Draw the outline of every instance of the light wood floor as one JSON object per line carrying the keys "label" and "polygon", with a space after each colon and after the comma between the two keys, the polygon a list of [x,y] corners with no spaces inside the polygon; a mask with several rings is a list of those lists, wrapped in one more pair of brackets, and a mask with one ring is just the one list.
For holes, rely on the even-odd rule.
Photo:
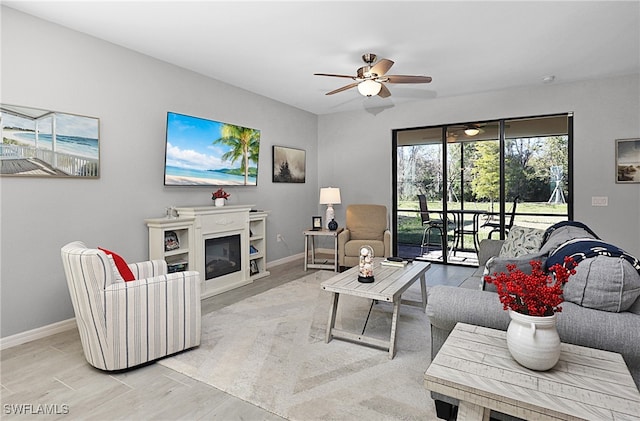
{"label": "light wood floor", "polygon": [[[48,411],[47,420],[66,419],[113,420],[117,419],[156,420],[282,420],[282,418],[260,408],[158,364],[151,364],[124,372],[106,373],[89,366],[84,358],[77,330],[74,329],[2,351],[0,362],[0,418],[4,420],[17,419],[21,420],[42,419],[41,411]],[[203,315],[301,277],[314,271],[304,272],[302,259],[269,268],[271,275],[246,286],[209,298],[202,303]],[[472,272],[471,268],[437,265],[433,265],[427,276],[429,285],[442,284],[457,285]],[[22,409],[23,415],[15,414]]]}

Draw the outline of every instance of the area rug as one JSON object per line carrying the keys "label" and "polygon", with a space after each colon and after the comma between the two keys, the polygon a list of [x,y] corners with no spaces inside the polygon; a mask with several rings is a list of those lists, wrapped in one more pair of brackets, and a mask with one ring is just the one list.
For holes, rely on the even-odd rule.
{"label": "area rug", "polygon": [[[426,315],[417,307],[401,306],[397,337],[396,358],[389,360],[387,351],[336,339],[325,344],[325,334],[332,295],[321,289],[320,283],[332,276],[331,272],[319,271],[203,316],[201,345],[197,348],[160,361],[160,364],[189,376],[290,420],[417,420],[436,419],[434,405],[423,385],[423,376],[430,361],[429,323]],[[357,297],[341,296],[336,321],[336,327],[360,333],[366,325],[366,335],[389,339],[392,307],[389,303],[376,303]],[[420,290],[417,282],[402,297],[419,300]]]}

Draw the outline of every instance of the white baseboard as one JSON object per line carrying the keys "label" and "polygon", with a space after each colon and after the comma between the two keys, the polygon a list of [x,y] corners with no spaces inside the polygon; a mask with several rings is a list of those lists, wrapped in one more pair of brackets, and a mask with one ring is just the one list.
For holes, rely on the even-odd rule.
{"label": "white baseboard", "polygon": [[[298,259],[304,258],[304,253],[299,253],[294,255],[288,256],[284,258],[269,262],[268,261],[266,265],[268,269],[281,264],[288,263],[294,261]],[[333,249],[323,248],[317,248],[315,253],[320,253],[324,254],[333,255],[335,251]]]}
{"label": "white baseboard", "polygon": [[301,258],[304,256],[304,253],[300,253],[293,255],[283,258],[269,262],[266,263],[267,268],[272,268],[272,267],[291,262]]}
{"label": "white baseboard", "polygon": [[0,338],[0,350],[6,349],[55,334],[67,331],[77,327],[75,317],[45,326],[13,335],[6,337]]}

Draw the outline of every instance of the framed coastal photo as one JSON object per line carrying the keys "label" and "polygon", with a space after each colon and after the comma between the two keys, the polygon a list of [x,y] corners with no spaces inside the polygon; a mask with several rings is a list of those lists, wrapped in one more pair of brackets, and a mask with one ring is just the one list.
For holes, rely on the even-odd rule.
{"label": "framed coastal photo", "polygon": [[0,176],[98,178],[100,174],[99,133],[99,118],[84,116],[49,110],[16,105],[0,104],[0,128],[2,133],[0,147]]}
{"label": "framed coastal photo", "polygon": [[273,177],[272,181],[275,183],[305,183],[306,171],[306,151],[304,150],[280,146],[273,146]]}
{"label": "framed coastal photo", "polygon": [[631,183],[640,183],[640,138],[635,138],[631,139],[620,139],[616,140],[615,152],[616,162],[616,183],[626,184]]}

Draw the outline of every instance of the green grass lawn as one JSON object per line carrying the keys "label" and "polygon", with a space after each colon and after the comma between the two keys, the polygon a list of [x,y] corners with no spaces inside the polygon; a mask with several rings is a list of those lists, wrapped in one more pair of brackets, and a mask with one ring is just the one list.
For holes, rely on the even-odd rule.
{"label": "green grass lawn", "polygon": [[[528,203],[524,202],[517,205],[517,213],[528,213],[541,215],[516,215],[514,225],[544,229],[559,221],[566,220],[567,204]],[[399,244],[411,244],[420,245],[424,229],[422,226],[419,211],[419,205],[417,201],[400,201],[398,208],[398,217],[396,233]],[[464,209],[489,211],[490,203],[484,202],[465,202]],[[431,210],[442,210],[441,202],[429,202],[427,207]],[[438,230],[431,230],[430,243],[439,243]],[[452,202],[447,204],[449,209],[461,209],[460,202]],[[488,236],[489,229],[481,229],[479,235],[480,240]],[[467,236],[465,247],[472,247],[471,238]],[[471,217],[465,222],[465,226],[471,228],[472,224]],[[494,204],[494,211],[498,212],[499,204]],[[556,214],[559,216],[546,216],[541,214]],[[507,203],[507,210],[511,210],[511,205]],[[495,234],[492,238],[498,238]]]}

